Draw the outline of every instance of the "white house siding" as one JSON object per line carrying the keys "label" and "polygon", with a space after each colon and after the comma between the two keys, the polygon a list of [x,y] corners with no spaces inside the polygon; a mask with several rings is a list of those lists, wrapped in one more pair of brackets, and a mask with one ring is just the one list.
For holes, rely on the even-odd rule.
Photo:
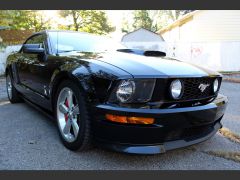
{"label": "white house siding", "polygon": [[194,35],[191,34],[195,32],[193,23],[195,22],[193,21],[188,21],[190,22],[186,23],[183,25],[179,27],[179,36],[178,41],[182,41],[189,42],[193,41]]}
{"label": "white house siding", "polygon": [[240,41],[240,10],[203,10],[205,11],[200,11],[193,16],[193,23],[194,41]]}
{"label": "white house siding", "polygon": [[240,11],[232,10],[203,10],[197,12],[193,14],[192,20],[188,21],[183,24],[161,34],[167,43],[167,55],[172,56],[178,59],[200,65],[207,68],[220,71],[240,71],[240,61],[239,57],[240,53]]}
{"label": "white house siding", "polygon": [[177,43],[167,43],[167,51],[166,49],[167,56],[176,58],[177,59],[199,65],[203,67],[217,71],[240,71],[240,42],[223,42],[225,43],[219,42],[193,42],[189,43],[185,42],[181,42]]}
{"label": "white house siding", "polygon": [[21,48],[21,45],[17,45],[13,46],[7,46],[5,49],[0,51],[0,75],[4,74],[5,70],[6,62],[6,58],[7,60],[8,54],[9,56],[12,52],[17,51]]}
{"label": "white house siding", "polygon": [[184,24],[176,27],[162,34],[161,33],[166,42],[173,41],[182,41],[186,42],[190,41],[194,42],[217,41],[217,42],[222,41],[240,41],[240,10],[201,10],[203,11],[198,11],[193,15],[192,20],[188,21]]}

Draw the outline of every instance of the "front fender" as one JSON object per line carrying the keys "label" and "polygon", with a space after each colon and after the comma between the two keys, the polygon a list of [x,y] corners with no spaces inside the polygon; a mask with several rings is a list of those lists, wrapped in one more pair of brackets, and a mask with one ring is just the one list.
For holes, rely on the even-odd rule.
{"label": "front fender", "polygon": [[94,94],[94,89],[92,85],[91,78],[89,72],[83,67],[81,67],[82,71],[82,76],[78,76],[75,72],[74,74],[74,70],[71,70],[67,69],[65,65],[59,69],[56,69],[54,72],[52,76],[49,84],[49,88],[50,92],[49,92],[51,100],[53,101],[54,100],[57,89],[61,82],[66,79],[69,79],[73,81],[77,84],[79,85],[79,86],[87,95],[92,97],[92,94]]}
{"label": "front fender", "polygon": [[109,64],[94,60],[72,60],[70,61],[66,60],[65,63],[56,70],[54,72],[51,78],[50,85],[49,84],[50,94],[51,98],[53,98],[58,86],[63,79],[71,79],[78,84],[87,95],[89,101],[97,103],[104,102],[108,96],[110,87],[113,82],[114,81],[120,78],[132,78],[132,76],[124,71],[116,67]]}

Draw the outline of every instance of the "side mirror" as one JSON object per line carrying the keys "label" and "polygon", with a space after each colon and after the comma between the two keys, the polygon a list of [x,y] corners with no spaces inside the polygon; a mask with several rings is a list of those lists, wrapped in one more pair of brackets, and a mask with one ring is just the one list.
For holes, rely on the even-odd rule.
{"label": "side mirror", "polygon": [[40,44],[24,44],[23,47],[23,53],[34,54],[43,54],[45,52],[44,48],[41,48]]}

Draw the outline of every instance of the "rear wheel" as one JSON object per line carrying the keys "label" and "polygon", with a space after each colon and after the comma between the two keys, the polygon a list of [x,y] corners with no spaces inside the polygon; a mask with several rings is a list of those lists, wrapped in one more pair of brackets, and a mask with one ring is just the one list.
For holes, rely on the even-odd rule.
{"label": "rear wheel", "polygon": [[60,84],[56,95],[55,102],[55,113],[57,121],[60,137],[63,143],[68,149],[73,150],[85,150],[89,148],[91,144],[90,120],[89,118],[87,104],[84,97],[81,89],[74,83],[68,80]]}
{"label": "rear wheel", "polygon": [[21,99],[18,92],[14,86],[13,85],[12,80],[10,74],[7,74],[6,79],[6,86],[8,98],[11,103],[16,103],[21,102]]}

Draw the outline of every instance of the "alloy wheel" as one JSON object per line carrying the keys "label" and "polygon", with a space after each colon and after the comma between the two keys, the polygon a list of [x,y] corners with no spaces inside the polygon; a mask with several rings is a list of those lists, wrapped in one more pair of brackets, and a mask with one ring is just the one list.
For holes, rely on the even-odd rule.
{"label": "alloy wheel", "polygon": [[79,108],[78,103],[76,97],[71,89],[67,87],[65,87],[60,91],[57,102],[57,119],[59,128],[61,133],[63,137],[67,142],[71,142],[75,141],[78,136],[79,130],[79,119],[80,121],[79,112]]}

